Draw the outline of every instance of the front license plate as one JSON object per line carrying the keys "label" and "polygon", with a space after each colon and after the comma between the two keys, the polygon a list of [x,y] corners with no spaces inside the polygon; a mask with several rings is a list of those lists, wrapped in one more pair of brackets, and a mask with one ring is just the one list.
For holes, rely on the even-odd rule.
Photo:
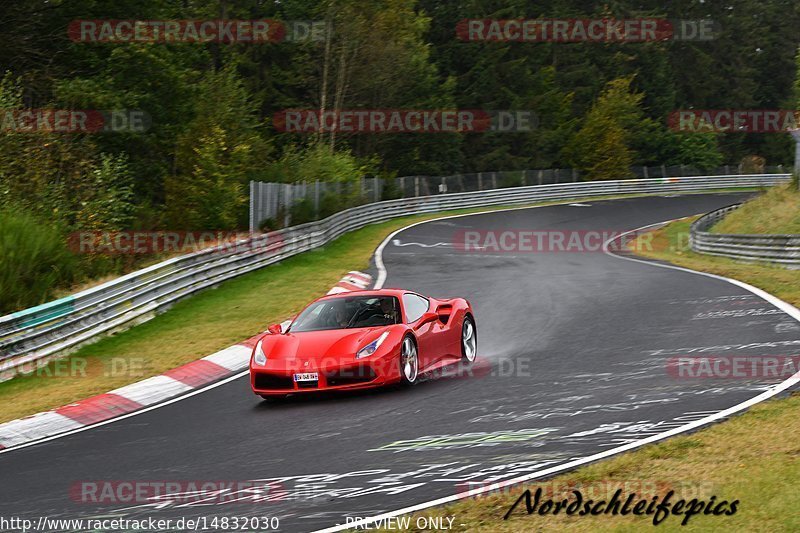
{"label": "front license plate", "polygon": [[295,382],[318,381],[318,373],[314,372],[315,373],[300,373],[294,374],[294,380]]}

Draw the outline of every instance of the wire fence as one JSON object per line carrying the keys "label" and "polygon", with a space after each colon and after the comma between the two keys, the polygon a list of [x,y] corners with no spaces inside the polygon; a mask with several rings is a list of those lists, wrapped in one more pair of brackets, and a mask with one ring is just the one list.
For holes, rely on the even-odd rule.
{"label": "wire fence", "polygon": [[[580,172],[574,169],[531,169],[533,170],[484,172],[439,176],[405,176],[387,180],[375,177],[363,177],[357,180],[330,182],[319,181],[296,183],[250,182],[250,207],[249,218],[250,232],[260,229],[272,230],[320,219],[347,208],[384,200],[430,196],[441,194],[476,192],[513,187],[575,183],[582,181]],[[736,166],[725,166],[709,171],[682,165],[670,166],[662,165],[631,167],[632,179],[665,178],[699,176],[740,175],[755,174]],[[779,165],[766,167],[763,174],[782,174],[791,172],[791,168]]]}

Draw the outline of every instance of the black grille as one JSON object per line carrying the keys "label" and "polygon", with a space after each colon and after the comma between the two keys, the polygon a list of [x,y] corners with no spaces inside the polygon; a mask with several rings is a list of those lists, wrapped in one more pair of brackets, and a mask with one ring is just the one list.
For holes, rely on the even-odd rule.
{"label": "black grille", "polygon": [[376,378],[376,374],[370,366],[360,366],[341,370],[326,374],[326,378],[328,386],[339,386],[357,384],[370,382]]}
{"label": "black grille", "polygon": [[297,384],[299,389],[308,389],[317,388],[318,386],[318,381],[298,381]]}
{"label": "black grille", "polygon": [[262,390],[293,390],[293,382],[292,377],[269,374],[258,373],[255,377],[255,388]]}

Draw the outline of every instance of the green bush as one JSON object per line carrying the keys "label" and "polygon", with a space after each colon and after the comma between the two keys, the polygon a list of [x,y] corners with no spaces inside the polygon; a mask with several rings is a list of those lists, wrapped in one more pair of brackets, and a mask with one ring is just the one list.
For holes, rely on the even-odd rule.
{"label": "green bush", "polygon": [[326,192],[322,197],[320,201],[319,216],[320,220],[326,218],[338,212],[343,210],[347,207],[347,203],[344,201],[342,196],[331,192]]}
{"label": "green bush", "polygon": [[306,198],[304,198],[294,203],[290,210],[291,225],[298,225],[313,221],[316,219],[313,202]]}
{"label": "green bush", "polygon": [[43,223],[21,209],[5,208],[0,211],[0,313],[4,314],[43,303],[53,298],[54,290],[67,285],[73,281],[76,268],[76,257],[68,250],[67,241],[55,226]]}

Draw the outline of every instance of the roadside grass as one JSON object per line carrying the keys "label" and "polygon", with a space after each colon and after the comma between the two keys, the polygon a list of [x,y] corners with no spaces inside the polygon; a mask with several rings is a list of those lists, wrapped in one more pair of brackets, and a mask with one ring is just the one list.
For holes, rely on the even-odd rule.
{"label": "roadside grass", "polygon": [[792,184],[771,187],[766,193],[747,202],[711,229],[712,233],[741,234],[800,234],[800,192],[793,182]]}
{"label": "roadside grass", "polygon": [[[679,531],[686,532],[719,530],[764,532],[781,531],[800,531],[799,497],[796,485],[800,475],[800,393],[795,392],[786,398],[766,401],[731,419],[685,436],[680,436],[577,469],[549,480],[513,487],[505,493],[473,498],[414,514],[411,518],[412,527],[422,517],[454,517],[454,531],[514,532],[519,531],[574,531],[579,532],[612,531],[633,532],[657,527],[659,531]],[[625,493],[636,492],[644,499],[665,495],[670,488],[676,490],[671,502],[681,498],[693,499],[739,500],[738,511],[732,516],[695,515],[682,527],[683,516],[668,516],[659,526],[653,526],[652,516],[576,516],[527,514],[523,501],[506,521],[502,518],[526,488],[542,487],[549,498],[574,500],[571,489],[581,489],[581,484],[592,496],[609,499],[618,487]],[[778,267],[741,263],[725,258],[697,254],[689,251],[687,237],[692,218],[674,222],[631,243],[630,247],[640,255],[692,269],[738,279],[765,290],[794,305],[800,305],[800,271],[791,271]],[[421,531],[425,529],[413,527],[409,531]]]}
{"label": "roadside grass", "polygon": [[[388,234],[411,223],[453,214],[463,214],[484,211],[490,208],[482,207],[405,217],[374,225],[346,234],[323,248],[304,253],[232,280],[179,302],[168,311],[136,327],[85,346],[70,356],[50,363],[31,374],[0,383],[0,423],[51,409],[150,377],[205,356],[264,331],[269,324],[278,323],[296,314],[311,300],[324,294],[348,271],[366,268],[375,249]],[[561,200],[518,206],[496,206],[491,209],[565,203]],[[743,189],[719,189],[699,193],[743,192]],[[584,201],[615,199],[624,196],[607,196],[580,199]]]}

